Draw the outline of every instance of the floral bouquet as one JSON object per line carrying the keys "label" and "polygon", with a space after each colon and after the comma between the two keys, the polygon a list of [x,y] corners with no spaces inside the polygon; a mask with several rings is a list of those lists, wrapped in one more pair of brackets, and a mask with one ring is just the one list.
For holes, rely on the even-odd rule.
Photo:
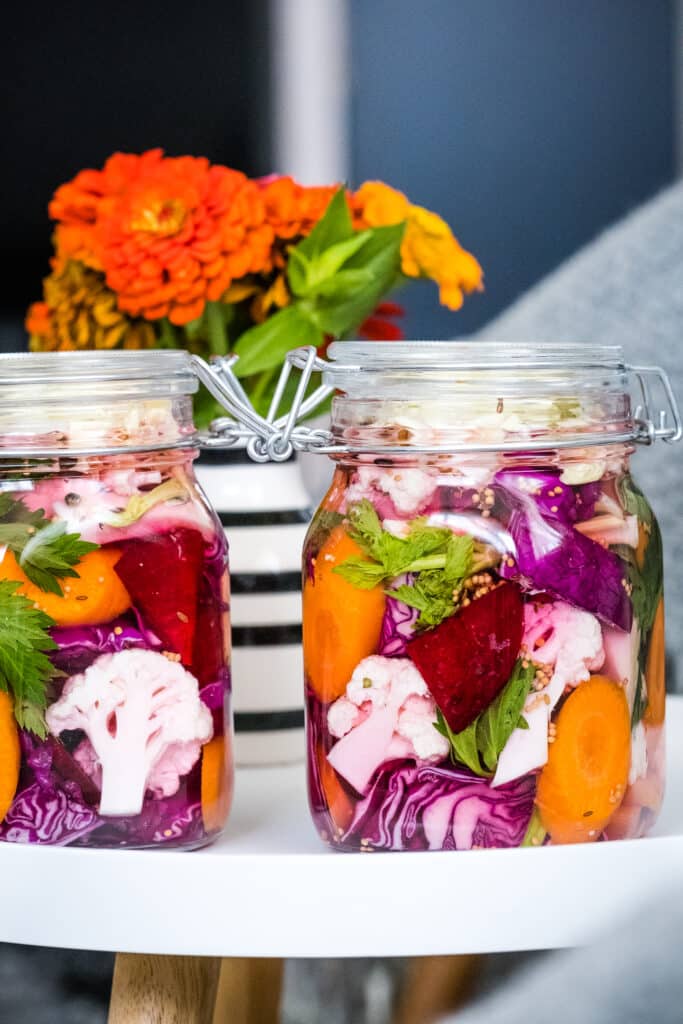
{"label": "floral bouquet", "polygon": [[[436,214],[412,204],[403,194],[380,182],[366,182],[355,193],[340,186],[304,187],[289,177],[248,178],[242,172],[195,157],[167,157],[158,148],[140,155],[115,153],[100,170],[83,170],[56,191],[48,210],[56,225],[51,270],[43,285],[43,301],[31,305],[26,322],[32,350],[183,348],[204,356],[238,354],[235,369],[257,411],[266,413],[286,352],[297,345],[313,345],[322,353],[331,340],[355,336],[385,341],[403,337],[396,319],[403,310],[386,298],[407,279],[430,278],[438,285],[441,304],[456,311],[465,294],[481,288],[482,270],[474,257],[460,246],[446,223]],[[221,410],[205,391],[196,404],[197,425],[206,426]]]}

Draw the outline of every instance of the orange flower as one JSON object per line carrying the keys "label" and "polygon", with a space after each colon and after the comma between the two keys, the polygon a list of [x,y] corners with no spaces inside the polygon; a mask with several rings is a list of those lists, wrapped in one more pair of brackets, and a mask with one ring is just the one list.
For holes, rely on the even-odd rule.
{"label": "orange flower", "polygon": [[290,239],[309,233],[324,213],[338,186],[320,186],[310,187],[299,184],[293,178],[285,176],[273,176],[260,181],[267,220],[279,239]]}
{"label": "orange flower", "polygon": [[114,154],[100,171],[82,172],[70,183],[57,191],[49,212],[60,221],[57,234],[58,256],[71,255],[104,272],[108,286],[117,293],[119,309],[132,315],[154,320],[167,316],[172,323],[183,325],[200,316],[207,301],[219,301],[234,279],[271,269],[273,229],[266,221],[261,189],[243,174],[195,157],[166,158],[159,149],[140,155]]}
{"label": "orange flower", "polygon": [[460,246],[446,222],[439,216],[421,207],[410,204],[406,196],[381,182],[365,182],[351,199],[357,227],[372,227],[407,222],[401,249],[402,272],[408,277],[431,277],[439,286],[441,303],[453,310],[460,309],[465,294],[482,288],[482,270],[475,258]]}
{"label": "orange flower", "polygon": [[35,303],[30,307],[26,320],[26,328],[30,336],[30,346],[33,351],[66,351],[90,348],[110,349],[115,348],[153,348],[156,341],[155,327],[143,320],[132,320],[117,308],[116,297],[107,287],[101,274],[74,261],[68,261],[44,280],[43,288],[45,301]]}

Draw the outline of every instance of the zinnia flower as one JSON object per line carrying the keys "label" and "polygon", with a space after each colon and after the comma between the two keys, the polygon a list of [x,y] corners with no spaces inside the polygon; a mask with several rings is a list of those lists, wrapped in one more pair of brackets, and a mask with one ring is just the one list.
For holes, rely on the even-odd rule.
{"label": "zinnia flower", "polygon": [[439,285],[440,300],[442,304],[455,311],[463,305],[464,295],[482,287],[482,270],[475,258],[460,246],[446,222],[436,214],[421,207],[412,205],[404,194],[378,181],[364,183],[351,199],[358,227],[373,227],[406,221],[406,229],[401,248],[402,272],[410,278],[429,277]]}
{"label": "zinnia flower", "polygon": [[120,310],[154,321],[167,316],[172,323],[183,325],[200,316],[207,301],[219,301],[233,281],[248,274],[270,270],[273,229],[266,221],[261,189],[240,172],[193,157],[167,158],[159,149],[140,155],[114,154],[100,171],[83,172],[57,192],[49,212],[60,220],[57,235],[58,251],[74,254],[91,248],[90,266],[103,268],[108,286],[117,293]]}
{"label": "zinnia flower", "polygon": [[35,351],[66,351],[79,349],[150,348],[155,345],[155,330],[151,324],[143,320],[132,320],[117,308],[115,295],[107,287],[101,274],[73,261],[68,261],[44,280],[44,301],[35,303],[29,309],[26,321],[26,328],[30,335],[30,348]]}
{"label": "zinnia flower", "polygon": [[338,186],[304,186],[287,176],[271,176],[260,180],[267,222],[271,225],[277,238],[287,240],[308,234],[323,215]]}

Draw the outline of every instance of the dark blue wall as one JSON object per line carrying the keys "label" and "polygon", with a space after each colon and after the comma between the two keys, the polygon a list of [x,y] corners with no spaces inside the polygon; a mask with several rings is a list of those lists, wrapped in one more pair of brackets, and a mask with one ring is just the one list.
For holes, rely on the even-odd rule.
{"label": "dark blue wall", "polygon": [[471,331],[491,317],[600,230],[669,181],[674,173],[673,4],[665,0],[351,0],[353,64],[353,182],[379,177],[406,191],[414,201],[438,211],[450,221],[460,240],[478,256],[486,271],[486,295],[471,298],[459,315],[438,309],[435,292],[426,282],[404,293],[409,308],[408,329],[413,336],[443,337]]}

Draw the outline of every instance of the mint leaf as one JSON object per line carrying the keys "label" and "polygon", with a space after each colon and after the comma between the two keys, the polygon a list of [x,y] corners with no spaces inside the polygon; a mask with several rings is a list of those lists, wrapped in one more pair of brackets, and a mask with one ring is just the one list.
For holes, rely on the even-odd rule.
{"label": "mint leaf", "polygon": [[433,724],[435,729],[448,740],[451,747],[451,760],[457,764],[463,764],[475,774],[482,777],[488,774],[481,763],[477,746],[476,725],[476,720],[464,730],[457,734],[452,732],[441,711],[437,707],[437,722]]}
{"label": "mint leaf", "polygon": [[290,349],[302,346],[312,346],[318,349],[325,342],[322,333],[311,321],[299,304],[293,304],[282,309],[266,319],[263,323],[253,326],[241,335],[233,351],[240,357],[233,370],[238,377],[246,377],[281,365]]}
{"label": "mint leaf", "polygon": [[463,764],[476,774],[482,776],[490,776],[494,774],[502,751],[515,728],[521,727],[520,722],[529,727],[521,715],[525,700],[531,688],[535,674],[535,667],[530,662],[525,663],[520,659],[516,663],[509,681],[490,705],[465,729],[454,734],[438,708],[437,721],[434,726],[440,734],[446,737],[450,744],[452,762]]}
{"label": "mint leaf", "polygon": [[44,715],[47,685],[55,672],[46,653],[55,649],[56,645],[47,631],[55,624],[46,614],[35,608],[32,602],[17,592],[20,584],[14,581],[0,580],[0,689],[14,697],[15,713],[18,724],[44,738],[46,734]]}
{"label": "mint leaf", "polygon": [[477,740],[484,764],[492,774],[495,770],[500,754],[512,733],[518,726],[526,698],[531,688],[535,674],[535,667],[528,661],[525,669],[523,660],[517,660],[510,679],[501,692],[489,706],[478,718],[477,731]]}

